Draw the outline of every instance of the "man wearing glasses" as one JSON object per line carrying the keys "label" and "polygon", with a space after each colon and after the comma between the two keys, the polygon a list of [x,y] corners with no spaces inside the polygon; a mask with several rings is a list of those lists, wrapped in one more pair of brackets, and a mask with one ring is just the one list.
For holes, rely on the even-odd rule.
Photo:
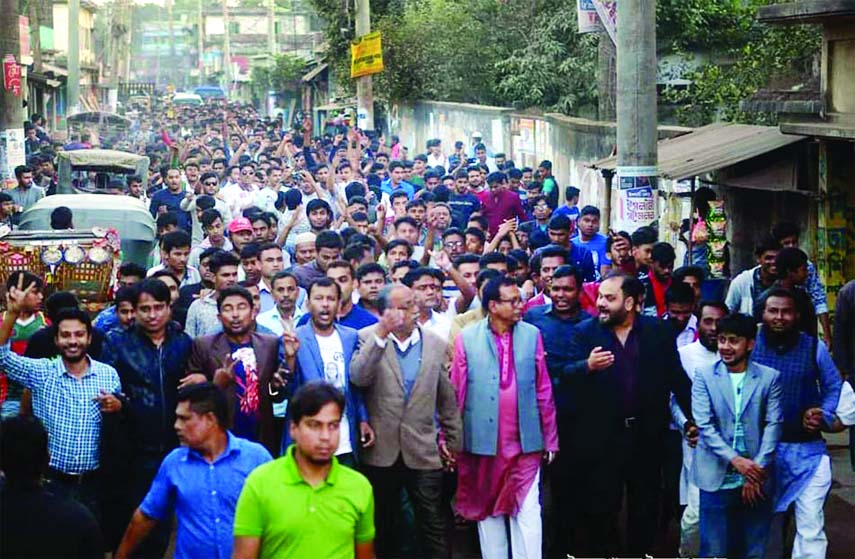
{"label": "man wearing glasses", "polygon": [[442,294],[442,284],[444,280],[444,274],[435,268],[421,267],[407,273],[403,280],[404,285],[413,290],[415,300],[419,310],[419,315],[417,320],[418,326],[431,332],[443,339],[448,339],[451,325],[450,320],[437,310],[440,306]]}
{"label": "man wearing glasses", "polygon": [[237,183],[232,183],[223,188],[222,193],[225,200],[233,216],[239,216],[243,210],[255,204],[257,194],[259,189],[253,164],[249,162],[241,163],[239,178]]}
{"label": "man wearing glasses", "polygon": [[[506,558],[510,547],[513,557],[541,558],[542,530],[539,482],[542,463],[550,464],[558,450],[556,413],[541,335],[537,327],[521,321],[522,305],[519,289],[513,279],[502,276],[488,281],[482,292],[482,307],[487,317],[465,328],[456,338],[450,375],[463,421],[463,451],[458,460],[457,512],[468,520],[477,521],[481,552],[485,559]],[[510,543],[506,534],[506,521],[510,522]]]}

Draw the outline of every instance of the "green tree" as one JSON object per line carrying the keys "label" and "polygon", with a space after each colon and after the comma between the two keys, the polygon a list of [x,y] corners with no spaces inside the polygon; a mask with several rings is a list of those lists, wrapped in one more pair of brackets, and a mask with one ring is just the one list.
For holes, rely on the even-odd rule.
{"label": "green tree", "polygon": [[265,99],[269,90],[273,91],[278,95],[289,93],[295,94],[299,91],[300,81],[307,63],[303,58],[288,54],[277,55],[271,65],[254,67],[251,74],[251,91],[253,98],[257,101]]}

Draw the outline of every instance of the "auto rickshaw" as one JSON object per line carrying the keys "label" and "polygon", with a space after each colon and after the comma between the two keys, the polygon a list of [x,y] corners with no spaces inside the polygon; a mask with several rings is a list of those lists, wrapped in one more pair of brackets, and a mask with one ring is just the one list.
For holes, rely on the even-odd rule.
{"label": "auto rickshaw", "polygon": [[[122,260],[134,262],[145,267],[154,244],[156,232],[155,222],[144,203],[138,199],[123,195],[114,196],[102,194],[59,194],[43,198],[22,214],[19,226],[20,232],[41,232],[50,230],[50,213],[59,206],[68,207],[72,212],[75,229],[70,231],[53,231],[50,233],[69,233],[90,232],[95,228],[106,231],[112,229],[116,231],[120,240]],[[18,231],[10,234],[15,235]]]}
{"label": "auto rickshaw", "polygon": [[89,134],[91,144],[106,148],[116,147],[119,143],[128,141],[132,124],[131,120],[114,113],[95,111],[78,113],[67,117],[68,135],[71,140],[80,138],[82,134]]}
{"label": "auto rickshaw", "polygon": [[107,188],[110,180],[119,179],[125,182],[128,176],[135,175],[140,176],[144,185],[148,184],[149,157],[122,151],[101,149],[85,149],[83,150],[64,151],[57,154],[58,162],[58,194],[87,193],[95,194],[108,193]]}

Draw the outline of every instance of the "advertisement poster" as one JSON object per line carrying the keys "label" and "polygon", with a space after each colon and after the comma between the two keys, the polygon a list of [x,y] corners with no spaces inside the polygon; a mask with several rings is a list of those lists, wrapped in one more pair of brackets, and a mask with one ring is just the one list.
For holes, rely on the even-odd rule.
{"label": "advertisement poster", "polygon": [[25,136],[23,128],[18,129],[7,129],[0,132],[0,177],[15,184],[14,173],[15,167],[26,164],[25,145]]}
{"label": "advertisement poster", "polygon": [[617,0],[591,0],[603,26],[605,28],[613,43],[616,43],[617,15]]}
{"label": "advertisement poster", "polygon": [[622,166],[617,168],[618,180],[618,226],[620,230],[633,231],[639,227],[648,225],[656,219],[656,199],[658,170],[655,166]]}
{"label": "advertisement poster", "polygon": [[591,33],[598,32],[603,29],[599,16],[597,13],[593,0],[577,0],[577,9],[578,33]]}
{"label": "advertisement poster", "polygon": [[373,32],[359,38],[351,44],[351,78],[355,78],[374,74],[382,72],[384,68],[382,55],[381,32]]}

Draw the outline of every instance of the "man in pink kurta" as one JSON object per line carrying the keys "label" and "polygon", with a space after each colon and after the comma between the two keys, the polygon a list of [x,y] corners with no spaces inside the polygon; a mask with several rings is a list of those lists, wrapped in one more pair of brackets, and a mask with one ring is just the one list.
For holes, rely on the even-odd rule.
{"label": "man in pink kurta", "polygon": [[[555,409],[542,340],[536,328],[520,321],[522,306],[519,291],[509,278],[496,278],[485,285],[482,302],[487,318],[466,328],[455,340],[451,377],[464,421],[470,420],[470,428],[464,430],[464,452],[458,457],[458,488],[456,506],[458,513],[466,519],[478,521],[482,555],[486,559],[507,558],[508,544],[505,534],[505,518],[511,517],[511,545],[514,559],[539,559],[541,555],[542,533],[538,487],[541,461],[551,461],[558,450],[558,442]],[[479,401],[498,400],[498,406],[485,413],[486,421],[492,423],[495,410],[496,428],[484,430],[482,416],[477,416],[482,425],[471,423],[474,418],[465,416]],[[472,451],[483,432],[496,433],[495,452]],[[495,359],[492,369],[498,369],[497,388],[488,394],[480,392],[497,373],[486,366],[478,352],[486,347],[486,359]],[[521,409],[521,399],[530,396],[532,401],[523,400],[522,405],[537,409],[538,425],[523,424],[523,417],[531,418],[530,410]],[[531,348],[522,355],[515,355],[515,348]],[[525,368],[524,375],[532,375],[533,379],[518,375],[518,367]],[[479,399],[467,404],[467,397]],[[478,378],[477,387],[473,383],[475,376],[484,378]],[[533,384],[533,392],[524,390]]]}

